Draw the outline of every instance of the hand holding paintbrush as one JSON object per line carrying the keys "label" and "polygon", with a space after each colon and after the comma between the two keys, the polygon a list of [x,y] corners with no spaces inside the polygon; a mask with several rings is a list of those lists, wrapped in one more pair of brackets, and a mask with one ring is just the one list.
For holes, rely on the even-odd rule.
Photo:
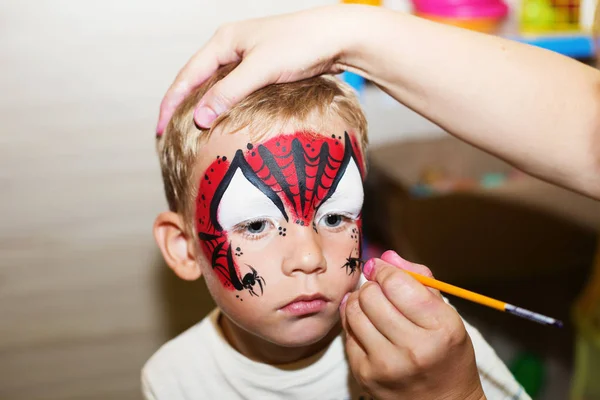
{"label": "hand holding paintbrush", "polygon": [[[428,276],[423,275],[408,269],[403,270],[424,285],[431,288],[486,306],[537,322],[541,324],[559,327],[563,326],[562,321],[501,301],[446,283],[440,281]],[[410,264],[398,256],[397,262],[408,265]],[[365,264],[363,260],[358,260],[363,264]]]}
{"label": "hand holding paintbrush", "polygon": [[[369,281],[345,297],[340,306],[340,315],[345,332],[346,350],[349,364],[354,376],[373,398],[384,399],[423,399],[476,400],[485,399],[475,359],[475,349],[467,330],[467,326],[455,309],[446,303],[438,291],[428,288],[405,273],[407,269],[418,274],[432,276],[426,267],[410,263],[404,267],[390,257],[396,253],[386,252],[381,256],[381,260],[371,259],[365,265],[363,271]],[[478,354],[487,367],[496,368],[501,362],[494,353],[485,350]],[[517,385],[507,369],[505,374],[500,372],[494,375],[500,386]],[[479,350],[488,345],[475,337]]]}

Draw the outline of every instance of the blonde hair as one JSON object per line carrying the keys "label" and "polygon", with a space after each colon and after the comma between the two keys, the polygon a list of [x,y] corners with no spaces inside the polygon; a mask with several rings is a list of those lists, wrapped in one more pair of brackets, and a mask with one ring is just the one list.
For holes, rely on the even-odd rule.
{"label": "blonde hair", "polygon": [[221,68],[209,79],[191,93],[176,109],[162,136],[157,138],[157,146],[166,196],[170,210],[190,217],[196,185],[192,182],[194,167],[197,162],[202,144],[218,126],[232,133],[248,127],[252,133],[251,140],[257,140],[275,126],[291,122],[306,123],[308,119],[316,114],[323,117],[338,116],[354,130],[359,139],[362,150],[366,149],[367,141],[367,123],[356,95],[350,87],[335,77],[329,76],[320,76],[296,82],[270,85],[256,91],[240,101],[228,111],[219,116],[210,129],[199,129],[194,122],[193,115],[195,107],[205,93],[236,66],[231,64]]}

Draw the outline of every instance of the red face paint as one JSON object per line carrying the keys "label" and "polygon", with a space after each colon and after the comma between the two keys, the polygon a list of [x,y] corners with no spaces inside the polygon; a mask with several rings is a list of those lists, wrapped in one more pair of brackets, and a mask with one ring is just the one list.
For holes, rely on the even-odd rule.
{"label": "red face paint", "polygon": [[254,268],[242,277],[234,259],[234,251],[239,251],[229,238],[218,219],[218,211],[220,202],[236,172],[241,171],[246,179],[266,196],[279,210],[287,222],[311,228],[315,213],[324,202],[333,194],[349,163],[353,160],[359,168],[362,176],[362,153],[346,132],[343,136],[332,135],[330,137],[299,132],[294,134],[277,136],[257,145],[248,144],[246,150],[238,150],[232,160],[218,155],[215,160],[206,170],[200,182],[196,206],[196,226],[202,248],[217,275],[225,288],[238,291],[246,290],[252,295],[262,295],[265,283]]}

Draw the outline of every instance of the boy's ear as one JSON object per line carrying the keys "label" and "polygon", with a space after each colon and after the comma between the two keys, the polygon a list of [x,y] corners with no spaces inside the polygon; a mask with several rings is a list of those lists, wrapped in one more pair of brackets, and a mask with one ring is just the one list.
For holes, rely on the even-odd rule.
{"label": "boy's ear", "polygon": [[196,258],[194,242],[186,233],[184,221],[180,215],[174,212],[169,211],[158,214],[153,227],[153,233],[156,241],[162,253],[164,260],[177,276],[185,280],[197,280],[201,275],[201,269]]}

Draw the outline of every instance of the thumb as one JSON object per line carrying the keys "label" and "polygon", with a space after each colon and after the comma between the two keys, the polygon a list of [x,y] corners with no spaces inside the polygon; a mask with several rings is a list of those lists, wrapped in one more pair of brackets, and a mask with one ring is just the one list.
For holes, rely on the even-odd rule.
{"label": "thumb", "polygon": [[212,124],[220,115],[228,110],[240,101],[258,89],[275,82],[271,75],[264,66],[254,61],[254,57],[248,56],[234,69],[225,77],[208,90],[200,101],[195,111],[194,116],[195,123],[202,128],[209,128]]}
{"label": "thumb", "polygon": [[346,319],[346,315],[345,311],[346,305],[347,300],[350,294],[350,292],[348,292],[343,298],[341,302],[339,307],[340,315],[342,326],[344,330],[347,330]]}

